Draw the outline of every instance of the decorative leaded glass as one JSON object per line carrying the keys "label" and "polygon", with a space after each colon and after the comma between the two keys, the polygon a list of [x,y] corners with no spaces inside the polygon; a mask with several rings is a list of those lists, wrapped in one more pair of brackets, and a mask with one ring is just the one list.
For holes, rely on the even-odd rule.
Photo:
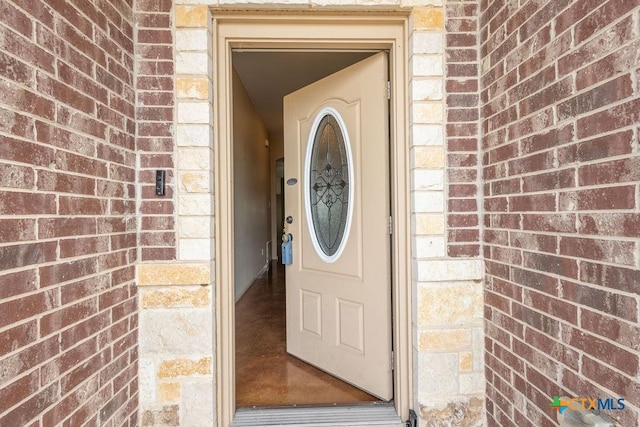
{"label": "decorative leaded glass", "polygon": [[340,126],[333,115],[326,113],[319,123],[313,140],[309,176],[309,187],[311,220],[316,239],[320,247],[326,256],[330,257],[336,254],[345,236],[345,230],[348,219],[349,207],[349,163],[343,134]]}

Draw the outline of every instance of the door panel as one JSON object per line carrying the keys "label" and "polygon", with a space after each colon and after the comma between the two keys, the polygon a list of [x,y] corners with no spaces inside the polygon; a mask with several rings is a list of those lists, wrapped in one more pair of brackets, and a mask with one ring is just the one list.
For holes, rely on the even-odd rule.
{"label": "door panel", "polygon": [[287,348],[288,352],[384,400],[392,399],[391,342],[390,240],[387,227],[390,210],[389,193],[388,101],[386,96],[387,56],[381,52],[289,95],[284,98],[285,135],[285,182],[294,177],[297,181],[285,186],[285,216],[293,216],[293,223],[286,227],[293,237],[293,264],[286,266],[287,294]]}

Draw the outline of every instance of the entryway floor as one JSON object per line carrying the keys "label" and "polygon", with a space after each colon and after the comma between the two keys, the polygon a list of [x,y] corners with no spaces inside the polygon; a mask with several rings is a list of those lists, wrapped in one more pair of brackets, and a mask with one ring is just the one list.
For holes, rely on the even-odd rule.
{"label": "entryway floor", "polygon": [[236,407],[262,406],[349,404],[380,401],[378,399],[286,353],[286,327],[284,266],[274,262],[270,271],[258,277],[236,305]]}

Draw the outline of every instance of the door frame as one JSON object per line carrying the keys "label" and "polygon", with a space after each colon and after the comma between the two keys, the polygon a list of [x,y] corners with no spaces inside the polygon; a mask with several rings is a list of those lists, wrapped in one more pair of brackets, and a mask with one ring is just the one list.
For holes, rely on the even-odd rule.
{"label": "door frame", "polygon": [[412,333],[412,306],[409,214],[410,210],[409,187],[408,98],[408,10],[400,10],[355,12],[351,11],[291,11],[281,10],[237,11],[213,8],[213,83],[215,191],[215,264],[216,384],[217,426],[228,427],[235,414],[235,328],[233,212],[232,77],[232,48],[313,50],[322,49],[379,49],[388,51],[391,88],[390,113],[390,176],[392,224],[393,230],[391,245],[392,279],[392,324],[394,356],[394,404],[398,415],[406,420],[413,404]]}

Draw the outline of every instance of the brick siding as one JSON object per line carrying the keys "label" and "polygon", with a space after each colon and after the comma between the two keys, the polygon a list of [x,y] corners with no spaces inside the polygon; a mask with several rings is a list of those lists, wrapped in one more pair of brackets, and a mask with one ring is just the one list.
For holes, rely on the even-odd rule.
{"label": "brick siding", "polygon": [[479,184],[480,141],[479,110],[478,15],[478,1],[448,2],[445,9],[446,23],[445,22],[446,108],[447,221],[447,255],[453,257],[478,257],[480,253],[480,219],[479,202],[481,194],[481,188]]}
{"label": "brick siding", "polygon": [[489,425],[556,425],[555,413],[548,407],[553,396],[626,398],[627,410],[613,413],[623,426],[637,425],[640,414],[638,324],[640,205],[639,195],[640,165],[638,134],[640,113],[638,53],[640,49],[638,1],[617,0],[537,0],[513,2],[482,0],[480,25],[483,66],[481,82],[484,201],[484,255],[486,259],[486,343],[487,408]]}
{"label": "brick siding", "polygon": [[0,233],[0,426],[51,425],[135,425],[137,421],[137,311],[135,277],[136,249],[133,54],[132,0],[85,1],[0,0],[0,39],[3,47],[0,53]]}
{"label": "brick siding", "polygon": [[[137,34],[137,43],[135,47],[137,76],[136,77],[137,101],[136,105],[137,133],[136,147],[139,155],[139,164],[138,177],[141,195],[139,213],[141,228],[139,237],[141,261],[175,260],[177,255],[176,246],[175,196],[174,131],[174,76],[175,72],[174,57],[174,44],[172,26],[173,2],[169,0],[137,0],[135,18]],[[166,171],[165,196],[155,196],[155,171],[161,169]]]}

